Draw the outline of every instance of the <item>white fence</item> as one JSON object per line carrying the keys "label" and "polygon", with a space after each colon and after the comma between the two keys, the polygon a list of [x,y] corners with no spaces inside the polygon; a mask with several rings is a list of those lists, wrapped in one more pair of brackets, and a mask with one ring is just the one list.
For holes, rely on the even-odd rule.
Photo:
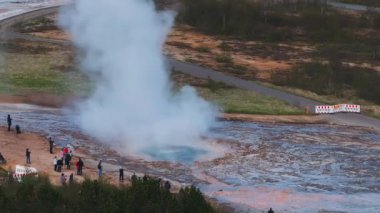
{"label": "white fence", "polygon": [[360,105],[348,104],[339,104],[337,105],[325,105],[315,106],[315,113],[318,114],[330,114],[342,112],[350,112],[359,113],[361,112],[361,108]]}

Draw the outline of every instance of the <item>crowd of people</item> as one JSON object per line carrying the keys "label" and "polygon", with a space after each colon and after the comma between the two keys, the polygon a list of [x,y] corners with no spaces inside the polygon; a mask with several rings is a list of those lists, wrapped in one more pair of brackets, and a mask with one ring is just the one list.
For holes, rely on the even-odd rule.
{"label": "crowd of people", "polygon": [[[71,171],[71,167],[73,156],[72,150],[68,149],[70,148],[65,147],[60,150],[58,157],[56,156],[55,155],[53,159],[54,171],[61,173],[60,181],[63,185],[66,184],[67,177],[65,175],[62,171],[63,167],[66,166],[66,171]],[[84,163],[83,160],[79,157],[77,162],[75,163],[76,169],[76,175],[80,176],[84,175],[83,174]],[[74,183],[74,174],[72,171],[69,177],[69,183]],[[51,140],[49,137],[49,144]]]}
{"label": "crowd of people", "polygon": [[[64,147],[59,151],[58,157],[54,156],[53,160],[54,170],[56,172],[61,173],[60,177],[60,183],[65,186],[67,183],[72,184],[74,183],[74,174],[75,173],[71,172],[68,178],[62,171],[63,166],[66,165],[66,170],[71,170],[71,162],[73,158],[73,152],[68,147]],[[133,173],[131,177],[131,182],[137,181],[142,179],[142,181],[153,180],[157,180],[160,184],[161,187],[169,191],[170,191],[171,187],[171,183],[167,180],[165,181],[159,178],[153,178],[145,174],[142,178]],[[76,167],[76,175],[81,176],[83,175],[84,161],[79,157],[75,165]],[[97,167],[98,171],[98,177],[102,179],[103,173],[103,169],[102,160],[99,160]],[[53,155],[54,145],[54,141],[50,136],[48,139],[49,149],[49,153]],[[29,148],[27,148],[25,153],[26,159],[26,164],[31,164],[31,152]],[[124,181],[124,170],[121,166],[119,169],[119,181],[122,182]],[[8,113],[7,119],[8,131],[11,131],[12,123],[12,118]],[[0,152],[0,164],[7,163],[4,157]],[[20,126],[16,124],[15,129],[16,133],[19,134],[21,133]],[[267,213],[274,213],[271,207]]]}
{"label": "crowd of people", "polygon": [[[70,172],[68,179],[63,171],[64,169],[67,171],[71,171],[71,168],[73,157],[74,159],[73,152],[69,147],[65,147],[60,149],[58,154],[54,156],[53,161],[53,168],[55,172],[60,173],[59,179],[61,184],[64,185],[68,182],[69,183],[74,183],[74,172]],[[84,161],[79,157],[75,164],[76,168],[76,175],[83,176]],[[48,139],[49,150],[48,150],[50,154],[54,154],[54,148],[55,142],[51,136]],[[98,171],[98,177],[101,178],[103,177],[103,165],[102,160],[99,160],[97,167]],[[32,164],[31,157],[31,151],[28,147],[25,152],[26,164]],[[8,131],[11,131],[12,127],[12,121],[13,119],[9,113],[7,116]],[[119,181],[124,183],[124,170],[121,166],[119,169]],[[171,186],[169,181],[163,182],[159,180],[162,184],[162,187],[170,191]],[[20,135],[21,132],[20,125],[15,125],[15,132]],[[131,177],[132,182],[133,180],[142,179],[137,177],[135,173]],[[0,154],[0,163],[6,162],[4,157]],[[142,178],[144,182],[144,180],[150,179],[150,177],[145,174]],[[63,167],[66,166],[66,168]]]}

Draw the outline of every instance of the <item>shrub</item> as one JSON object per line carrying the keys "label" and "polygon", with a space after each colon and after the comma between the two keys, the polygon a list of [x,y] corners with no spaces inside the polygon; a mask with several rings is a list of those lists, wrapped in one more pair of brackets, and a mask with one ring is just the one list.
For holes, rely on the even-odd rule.
{"label": "shrub", "polygon": [[182,5],[177,18],[177,22],[190,25],[205,33],[212,34],[232,36],[244,39],[262,39],[273,42],[278,41],[285,41],[294,39],[297,35],[298,29],[301,29],[305,37],[311,40],[321,42],[333,42],[352,41],[354,33],[350,29],[364,27],[379,28],[379,14],[372,12],[365,13],[361,17],[339,12],[339,11],[329,7],[320,1],[301,1],[287,2],[271,4],[266,1],[238,0],[238,2],[234,0],[182,0]]}
{"label": "shrub", "polygon": [[177,195],[170,192],[162,188],[157,180],[151,179],[133,181],[132,187],[124,187],[118,188],[104,181],[90,180],[85,180],[83,183],[57,187],[58,186],[52,186],[46,178],[27,178],[21,183],[8,184],[0,187],[0,212],[95,212],[103,212],[197,212],[201,213],[206,212],[214,212],[213,208],[208,204],[199,190],[195,188],[190,189],[186,189],[181,193]]}
{"label": "shrub", "polygon": [[380,105],[380,87],[378,86],[380,81],[380,74],[373,70],[365,68],[351,67],[347,67],[336,61],[332,61],[329,63],[309,63],[300,65],[293,71],[285,76],[280,77],[275,75],[272,78],[276,84],[284,86],[289,86],[308,90],[321,95],[331,95],[342,96],[348,98],[351,94],[346,91],[354,91],[359,97]]}
{"label": "shrub", "polygon": [[197,50],[199,52],[210,52],[210,48],[206,46],[199,46],[194,49]]}
{"label": "shrub", "polygon": [[221,55],[216,55],[215,57],[215,61],[219,63],[232,64],[233,62],[233,60],[231,56],[227,54],[219,54]]}

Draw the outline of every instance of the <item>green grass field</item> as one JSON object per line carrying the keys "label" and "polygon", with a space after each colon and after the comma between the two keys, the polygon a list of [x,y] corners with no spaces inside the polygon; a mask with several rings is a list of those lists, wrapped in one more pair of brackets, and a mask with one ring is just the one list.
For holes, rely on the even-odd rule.
{"label": "green grass field", "polygon": [[[92,85],[87,77],[80,73],[73,62],[72,56],[73,52],[61,46],[50,44],[28,42],[26,41],[12,41],[9,43],[2,43],[3,47],[3,63],[0,69],[0,93],[13,94],[30,94],[42,92],[42,93],[66,96],[86,96],[91,92]],[[257,94],[253,92],[229,87],[221,83],[194,78],[190,76],[186,76],[185,81],[181,81],[180,85],[191,84],[195,82],[201,83],[195,86],[201,96],[217,105],[221,109],[226,112],[231,113],[264,114],[277,115],[292,114],[302,114],[303,110],[291,106],[281,101],[268,97]],[[174,81],[178,84],[178,78],[172,76]]]}
{"label": "green grass field", "polygon": [[304,114],[303,110],[292,106],[282,101],[250,91],[229,86],[223,83],[210,80],[195,78],[177,71],[173,71],[171,77],[176,84],[176,88],[186,85],[190,85],[196,88],[200,96],[213,103],[225,112],[230,113],[258,114],[275,115],[291,115]]}
{"label": "green grass field", "polygon": [[[53,46],[49,44],[43,45],[37,45],[29,43],[15,43],[15,46],[10,49],[5,48],[2,53],[2,66],[0,66],[0,92],[15,94],[28,92],[46,92],[61,95],[81,95],[88,93],[90,86],[85,76],[84,76],[73,68],[70,70],[71,65],[69,52],[64,50],[58,46]],[[45,52],[36,52],[35,50],[39,48],[46,48],[47,46],[49,50]],[[29,50],[25,50],[29,47]]]}
{"label": "green grass field", "polygon": [[224,89],[220,89],[213,91],[207,88],[198,88],[199,94],[206,99],[212,102],[221,108],[224,112],[229,113],[259,114],[274,115],[297,115],[302,114],[305,112],[298,108],[292,106],[282,101],[266,96],[258,94],[254,92],[240,89],[232,88]]}
{"label": "green grass field", "polygon": [[272,84],[256,82],[266,86],[284,91],[300,96],[313,100],[327,104],[331,104],[332,105],[342,103],[349,103],[360,104],[361,106],[362,113],[366,114],[366,115],[380,119],[380,106],[373,103],[359,98],[351,97],[350,99],[344,98],[339,98],[335,96],[327,95],[320,95],[310,91],[296,88],[276,86]]}

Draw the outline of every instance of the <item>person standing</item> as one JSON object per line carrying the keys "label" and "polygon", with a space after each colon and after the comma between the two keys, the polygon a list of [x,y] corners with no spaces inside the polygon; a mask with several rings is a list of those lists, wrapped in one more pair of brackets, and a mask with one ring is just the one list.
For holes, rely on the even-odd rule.
{"label": "person standing", "polygon": [[54,167],[54,171],[57,171],[57,156],[55,156],[53,160]]}
{"label": "person standing", "polygon": [[5,164],[6,162],[6,161],[3,155],[0,153],[0,164]]}
{"label": "person standing", "polygon": [[64,158],[64,155],[63,148],[62,148],[59,153],[59,157],[58,155],[59,158]]}
{"label": "person standing", "polygon": [[136,183],[136,182],[138,179],[135,173],[135,171],[131,177],[132,183]]}
{"label": "person standing", "polygon": [[77,163],[77,175],[83,175],[83,170],[84,164],[81,158],[80,157]]}
{"label": "person standing", "polygon": [[7,117],[8,131],[11,131],[12,119],[9,113]]}
{"label": "person standing", "polygon": [[58,160],[57,163],[57,172],[61,172],[62,170],[63,163],[63,159],[62,158]]}
{"label": "person standing", "polygon": [[65,173],[62,173],[60,179],[62,185],[66,185],[66,178],[64,174]]}
{"label": "person standing", "polygon": [[31,164],[31,160],[30,159],[31,153],[27,147],[26,152],[26,162],[27,164]]}
{"label": "person standing", "polygon": [[65,163],[67,167],[68,170],[70,170],[71,159],[71,155],[68,153],[67,152],[65,159]]}
{"label": "person standing", "polygon": [[15,126],[16,134],[21,134],[21,130],[19,125],[17,125]]}
{"label": "person standing", "polygon": [[274,213],[273,209],[271,207],[268,212],[269,213]]}
{"label": "person standing", "polygon": [[121,167],[119,170],[119,181],[122,182],[124,181],[124,169]]}
{"label": "person standing", "polygon": [[98,172],[99,178],[102,177],[102,171],[103,169],[102,164],[102,160],[100,160],[97,167],[98,168]]}
{"label": "person standing", "polygon": [[74,176],[72,172],[69,177],[69,184],[73,184],[74,182]]}
{"label": "person standing", "polygon": [[66,147],[64,147],[63,150],[63,154],[65,155],[69,153],[69,149]]}
{"label": "person standing", "polygon": [[50,154],[53,154],[53,148],[54,142],[50,136],[48,141],[49,143],[49,148]]}
{"label": "person standing", "polygon": [[170,191],[171,187],[171,185],[169,181],[167,180],[164,185],[164,188],[169,191]]}

